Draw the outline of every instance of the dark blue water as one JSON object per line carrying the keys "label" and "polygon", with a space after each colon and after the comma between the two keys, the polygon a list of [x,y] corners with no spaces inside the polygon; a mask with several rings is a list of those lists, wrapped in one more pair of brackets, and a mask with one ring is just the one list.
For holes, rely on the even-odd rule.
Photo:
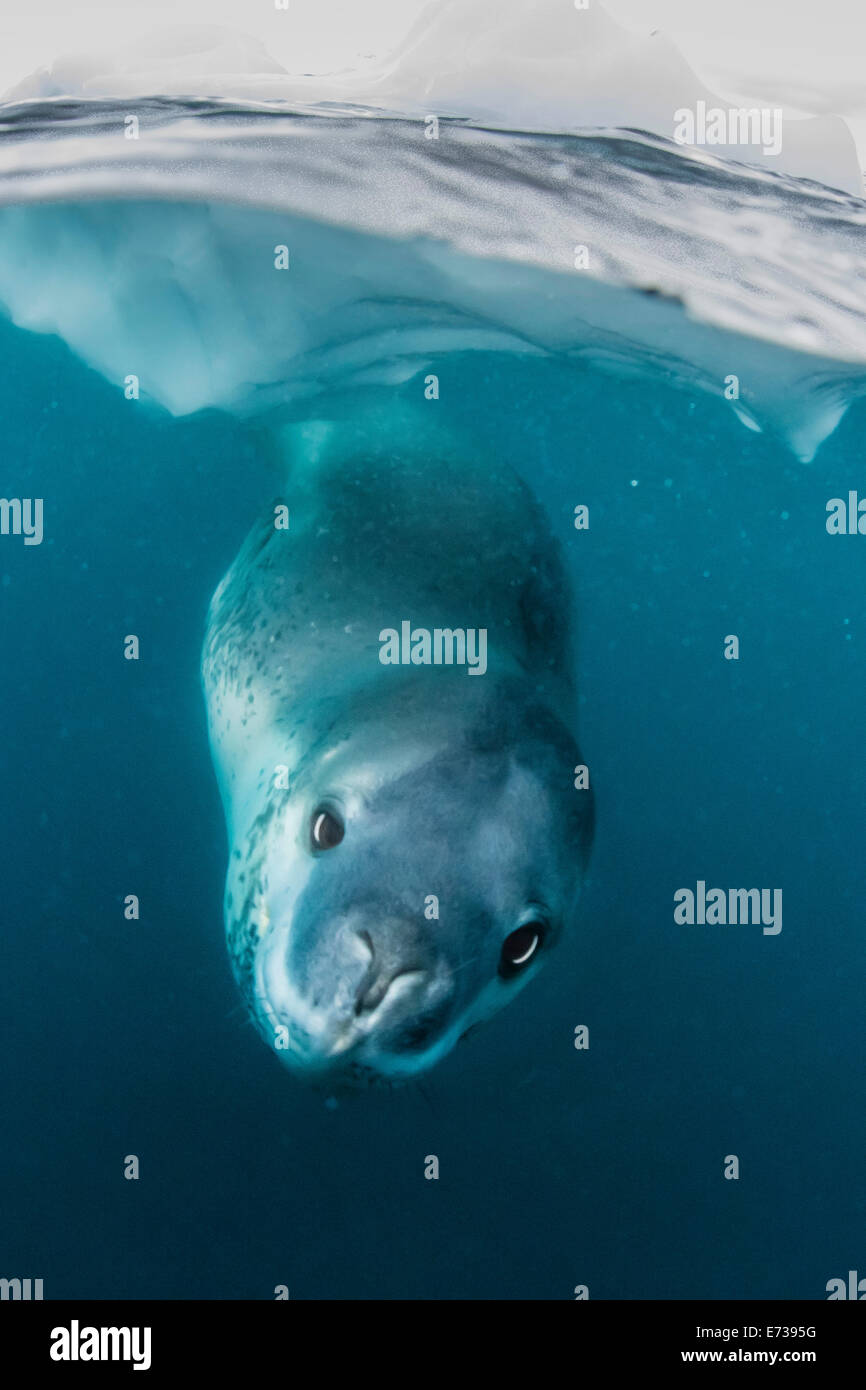
{"label": "dark blue water", "polygon": [[[282,1283],[294,1298],[567,1299],[584,1283],[593,1298],[824,1298],[827,1280],[864,1264],[863,806],[864,538],[826,535],[825,503],[862,484],[863,406],[853,409],[810,467],[735,421],[722,404],[554,364],[458,355],[439,367],[447,388],[431,408],[495,458],[507,450],[541,494],[577,585],[581,742],[597,797],[597,838],[578,934],[516,1002],[416,1086],[350,1095],[331,1107],[284,1072],[245,1019],[224,952],[222,918],[225,835],[198,682],[205,606],[273,482],[254,431],[221,412],[176,421],[87,371],[58,340],[30,335],[0,326],[3,495],[45,498],[45,541],[37,548],[0,536],[3,756],[0,1143],[0,1274],[44,1278],[45,1297],[271,1298]],[[712,886],[782,888],[784,927],[675,925],[673,893],[702,879]],[[123,919],[125,894],[140,895],[141,921]],[[139,634],[141,660],[123,660],[125,634]],[[395,402],[422,396],[420,377],[395,391]],[[726,634],[740,636],[740,661],[723,659]],[[589,531],[572,527],[576,504],[590,506]],[[440,1157],[439,1181],[423,1178],[428,1154]],[[572,1046],[577,1024],[590,1028],[588,1051]],[[128,1154],[140,1158],[139,1181],[122,1176]],[[726,1155],[739,1156],[739,1180],[724,1179]]]}

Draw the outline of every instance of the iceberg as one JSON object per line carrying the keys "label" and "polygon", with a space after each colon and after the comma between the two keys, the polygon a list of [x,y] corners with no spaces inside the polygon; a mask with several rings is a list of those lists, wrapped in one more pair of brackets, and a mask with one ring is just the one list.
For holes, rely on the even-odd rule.
{"label": "iceberg", "polygon": [[[862,258],[865,204],[854,192],[856,161],[848,127],[835,117],[785,122],[779,160],[756,148],[688,147],[673,140],[675,111],[717,98],[703,87],[671,44],[626,33],[601,9],[477,1],[430,7],[392,56],[369,70],[313,79],[283,72],[256,43],[212,28],[94,63],[59,63],[20,86],[0,110],[0,302],[16,325],[62,336],[84,360],[117,383],[135,372],[144,395],[178,416],[213,406],[248,415],[290,405],[328,390],[403,381],[447,352],[478,349],[557,357],[619,373],[642,374],[726,398],[746,427],[775,431],[807,462],[864,388],[866,281]],[[273,269],[280,245],[291,259],[287,274]]]}

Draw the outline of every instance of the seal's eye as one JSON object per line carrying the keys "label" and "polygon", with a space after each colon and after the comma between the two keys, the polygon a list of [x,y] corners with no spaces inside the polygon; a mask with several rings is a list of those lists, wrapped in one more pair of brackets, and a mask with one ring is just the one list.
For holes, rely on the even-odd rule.
{"label": "seal's eye", "polygon": [[527,967],[537,954],[544,936],[544,925],[538,922],[530,922],[512,932],[503,942],[499,968],[500,975],[504,978],[511,978]]}
{"label": "seal's eye", "polygon": [[311,837],[314,848],[321,850],[328,850],[338,846],[344,837],[345,829],[343,823],[332,811],[321,806],[313,814],[311,821]]}

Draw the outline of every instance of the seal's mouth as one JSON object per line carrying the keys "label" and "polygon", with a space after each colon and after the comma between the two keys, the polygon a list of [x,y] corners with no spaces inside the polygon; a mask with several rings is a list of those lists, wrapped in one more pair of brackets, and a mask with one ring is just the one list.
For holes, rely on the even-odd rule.
{"label": "seal's mouth", "polygon": [[255,1022],[286,1067],[312,1081],[346,1080],[351,1084],[370,1084],[374,1078],[390,1085],[429,1069],[454,1045],[462,1028],[454,1016],[454,981],[444,964],[425,968],[413,964],[395,969],[390,975],[374,969],[372,959],[358,975],[338,974],[326,996],[314,989],[301,989],[289,974],[283,950],[264,950],[256,967]]}
{"label": "seal's mouth", "polygon": [[337,1020],[334,1025],[334,1040],[330,1047],[330,1056],[336,1057],[356,1047],[381,1027],[389,1015],[400,1008],[401,1002],[415,995],[427,980],[427,971],[408,968],[398,972],[387,981],[376,980],[367,991],[359,991],[351,1017]]}

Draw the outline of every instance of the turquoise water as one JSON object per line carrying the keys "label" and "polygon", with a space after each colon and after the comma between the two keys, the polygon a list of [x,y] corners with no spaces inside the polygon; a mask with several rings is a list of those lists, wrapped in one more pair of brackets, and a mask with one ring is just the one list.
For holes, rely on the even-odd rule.
{"label": "turquoise water", "polygon": [[[580,1284],[595,1298],[825,1298],[827,1282],[863,1265],[862,812],[864,537],[827,534],[827,503],[863,486],[863,202],[817,186],[688,154],[634,131],[540,137],[451,124],[429,149],[417,122],[156,101],[138,104],[149,138],[126,144],[117,102],[37,103],[0,112],[0,403],[4,497],[45,499],[42,545],[0,535],[0,707],[4,716],[0,1008],[7,1030],[0,1093],[0,1275],[43,1278],[46,1297],[266,1298],[286,1284],[293,1298],[571,1299]],[[227,842],[201,692],[200,655],[208,603],[257,516],[296,484],[275,463],[276,430],[312,418],[351,423],[373,409],[396,429],[414,411],[431,470],[457,440],[464,457],[518,471],[543,506],[576,606],[580,744],[596,795],[596,841],[574,931],[516,1000],[416,1083],[339,1095],[301,1086],[262,1045],[231,977],[222,928]],[[698,885],[782,892],[781,930],[675,921],[675,893]],[[741,377],[737,415],[723,396],[728,373]],[[590,246],[590,275],[572,264],[577,241]],[[292,272],[281,280],[272,259],[285,241]],[[140,661],[122,660],[127,633],[140,636]],[[363,514],[363,497],[349,491],[332,502]],[[488,553],[483,507],[476,516],[480,563]],[[123,398],[127,374],[140,374],[141,399]],[[139,922],[123,917],[128,893],[141,901]],[[129,1154],[141,1162],[137,1183],[122,1176]],[[439,1157],[439,1181],[424,1179],[428,1155]],[[424,399],[429,373],[439,376],[439,399]]]}
{"label": "turquoise water", "polygon": [[[206,603],[274,481],[249,425],[215,409],[182,420],[129,401],[56,340],[3,325],[0,388],[6,495],[45,497],[45,542],[37,548],[3,537],[4,872],[2,1229],[5,1265],[44,1278],[46,1297],[270,1298],[281,1283],[297,1298],[569,1298],[579,1282],[596,1298],[824,1297],[825,1282],[862,1262],[863,1197],[862,933],[863,539],[826,535],[825,505],[861,478],[863,408],[856,405],[810,466],[740,426],[718,401],[585,370],[488,354],[455,354],[446,365],[451,389],[431,408],[483,452],[525,463],[563,550],[577,595],[582,744],[597,797],[596,844],[577,934],[516,1002],[417,1085],[326,1101],[285,1074],[245,1020],[226,961],[221,920],[225,838],[199,688],[199,650]],[[672,894],[696,883],[783,888],[784,928],[774,936],[755,926],[677,926]],[[138,632],[143,659],[122,662],[121,638]],[[123,920],[125,893],[141,896],[141,922]],[[123,1181],[123,1159],[138,1154],[141,1180]],[[726,634],[740,635],[740,661],[723,659]],[[421,380],[395,388],[395,403],[416,399]],[[424,1181],[424,1158],[439,1155],[440,1181]],[[591,508],[588,532],[571,524],[578,503]],[[590,1027],[589,1051],[571,1045],[576,1025]],[[723,1179],[728,1154],[740,1156],[740,1180]]]}

